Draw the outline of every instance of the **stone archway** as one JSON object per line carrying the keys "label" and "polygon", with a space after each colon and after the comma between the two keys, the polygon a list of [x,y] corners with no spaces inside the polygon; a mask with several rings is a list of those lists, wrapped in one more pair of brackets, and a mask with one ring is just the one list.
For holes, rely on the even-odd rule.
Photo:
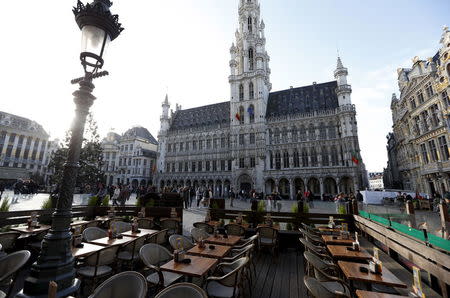
{"label": "stone archway", "polygon": [[191,185],[191,180],[186,180],[185,182],[185,186],[186,186],[190,187]]}
{"label": "stone archway", "polygon": [[290,195],[290,184],[288,179],[284,178],[283,178],[279,180],[279,184],[278,191],[283,198],[284,199],[289,199]]}
{"label": "stone archway", "polygon": [[313,177],[308,180],[307,188],[311,193],[313,197],[320,197],[320,183],[318,179],[314,177]]}
{"label": "stone archway", "polygon": [[267,195],[271,194],[275,192],[275,182],[272,178],[268,178],[265,182],[265,194]]}
{"label": "stone archway", "polygon": [[246,174],[242,174],[238,179],[237,182],[238,182],[237,184],[239,188],[240,191],[244,190],[243,191],[248,193],[252,190],[253,186],[253,182],[250,176]]}
{"label": "stone archway", "polygon": [[214,195],[214,181],[212,180],[208,180],[207,186],[212,192]]}
{"label": "stone archway", "polygon": [[340,179],[340,191],[344,193],[345,194],[349,194],[353,192],[353,180],[351,177],[345,176]]}
{"label": "stone archway", "polygon": [[161,180],[160,183],[160,189],[163,189],[165,187],[165,183],[164,180]]}
{"label": "stone archway", "polygon": [[296,194],[300,191],[302,195],[305,191],[305,185],[303,179],[297,177],[297,178],[294,179],[295,193]]}
{"label": "stone archway", "polygon": [[197,190],[199,186],[199,184],[198,180],[194,180],[193,182],[193,186],[195,190]]}
{"label": "stone archway", "polygon": [[138,188],[139,184],[139,183],[137,179],[133,179],[131,183],[131,186],[133,190],[137,188]]}
{"label": "stone archway", "polygon": [[331,177],[326,177],[324,180],[324,194],[330,196],[330,197],[334,197],[337,193],[337,185],[335,179]]}

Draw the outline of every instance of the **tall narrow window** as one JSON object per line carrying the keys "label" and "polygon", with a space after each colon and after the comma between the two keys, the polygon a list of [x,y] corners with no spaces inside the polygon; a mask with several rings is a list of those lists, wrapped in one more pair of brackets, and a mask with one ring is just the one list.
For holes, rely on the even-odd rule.
{"label": "tall narrow window", "polygon": [[250,82],[249,85],[249,99],[254,99],[254,86],[252,82]]}
{"label": "tall narrow window", "polygon": [[300,167],[300,164],[299,153],[297,149],[294,149],[293,157],[294,167]]}
{"label": "tall narrow window", "polygon": [[240,106],[239,111],[239,120],[240,124],[244,124],[245,122],[244,116],[245,118],[244,107],[242,106]]}
{"label": "tall narrow window", "polygon": [[308,159],[308,153],[305,147],[302,151],[302,165],[303,167],[307,167],[309,166]]}
{"label": "tall narrow window", "polygon": [[422,155],[422,160],[424,164],[425,162],[425,164],[429,163],[429,162],[426,146],[425,144],[421,144],[420,146]]}
{"label": "tall narrow window", "polygon": [[283,166],[284,168],[288,168],[290,167],[289,160],[289,155],[288,151],[285,151],[283,154]]}
{"label": "tall narrow window", "polygon": [[328,151],[326,147],[322,147],[322,165],[325,166],[329,166],[329,160]]}
{"label": "tall narrow window", "polygon": [[239,100],[242,101],[244,100],[244,88],[242,84],[240,84],[239,87]]}
{"label": "tall narrow window", "polygon": [[312,148],[311,149],[311,165],[314,167],[318,166],[318,160],[316,151],[314,147]]}
{"label": "tall narrow window", "polygon": [[431,141],[428,141],[430,152],[431,157],[432,161],[436,161],[440,160],[438,158],[436,145],[434,140],[429,140]]}
{"label": "tall narrow window", "polygon": [[275,163],[276,169],[281,169],[281,156],[279,152],[276,152],[275,157]]}
{"label": "tall narrow window", "polygon": [[253,70],[254,68],[254,55],[253,48],[250,48],[248,51],[249,66],[249,70]]}
{"label": "tall narrow window", "polygon": [[298,140],[298,132],[296,127],[294,126],[293,126],[291,131],[292,139],[291,138],[292,142],[297,142]]}
{"label": "tall narrow window", "polygon": [[248,32],[252,33],[252,19],[249,15],[248,20]]}
{"label": "tall narrow window", "polygon": [[250,123],[254,123],[255,119],[255,114],[254,116],[255,110],[255,109],[253,105],[251,105],[248,107],[249,121]]}
{"label": "tall narrow window", "polygon": [[331,162],[332,166],[337,166],[338,164],[338,152],[336,147],[334,146],[332,146],[331,151]]}
{"label": "tall narrow window", "polygon": [[273,169],[273,155],[271,151],[270,150],[269,156],[269,160],[270,168]]}
{"label": "tall narrow window", "polygon": [[447,144],[446,137],[444,136],[442,136],[438,138],[440,148],[441,158],[443,160],[448,160],[450,156],[449,157],[449,152]]}

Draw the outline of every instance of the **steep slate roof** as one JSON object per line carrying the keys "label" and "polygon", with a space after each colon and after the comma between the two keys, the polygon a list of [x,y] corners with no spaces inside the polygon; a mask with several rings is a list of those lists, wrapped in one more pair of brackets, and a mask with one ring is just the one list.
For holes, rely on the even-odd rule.
{"label": "steep slate roof", "polygon": [[226,124],[230,123],[230,102],[223,102],[221,103],[213,104],[189,109],[176,111],[173,116],[171,125],[170,129],[172,130],[183,129],[206,126],[221,124]]}
{"label": "steep slate roof", "polygon": [[334,109],[338,107],[338,99],[335,91],[338,82],[334,81],[301,87],[288,89],[270,93],[269,96],[266,114],[266,118],[275,117],[291,114],[299,114],[322,110]]}
{"label": "steep slate roof", "polygon": [[137,126],[138,127],[134,127],[128,130],[124,133],[123,137],[127,138],[128,137],[139,137],[147,140],[151,143],[157,145],[158,143],[154,137],[152,135],[147,129],[143,127]]}

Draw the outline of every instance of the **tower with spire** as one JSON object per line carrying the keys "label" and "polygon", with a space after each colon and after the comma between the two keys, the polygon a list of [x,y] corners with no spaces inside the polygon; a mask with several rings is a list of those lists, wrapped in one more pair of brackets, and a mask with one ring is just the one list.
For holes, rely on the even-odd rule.
{"label": "tower with spire", "polygon": [[[257,185],[262,185],[263,181],[264,159],[265,152],[264,147],[266,127],[266,121],[265,117],[269,93],[271,89],[269,64],[270,58],[265,48],[266,41],[264,31],[265,25],[260,16],[260,9],[259,0],[240,0],[238,12],[239,16],[239,26],[235,33],[235,40],[230,49],[230,74],[229,78],[230,88],[230,130],[235,150],[233,150],[233,163],[234,173],[236,177],[246,173],[253,178]],[[246,137],[242,137],[244,130],[246,133]],[[244,159],[244,166],[241,164]]]}
{"label": "tower with spire", "polygon": [[347,68],[344,67],[340,57],[338,55],[337,62],[337,67],[335,71],[334,72],[334,76],[337,81],[338,86],[336,90],[336,93],[338,97],[339,106],[350,105],[351,105],[351,95],[352,91],[351,87],[348,83],[347,80],[348,72]]}
{"label": "tower with spire", "polygon": [[157,166],[158,172],[162,172],[164,169],[166,149],[166,138],[168,131],[170,127],[170,121],[169,114],[170,104],[168,99],[168,95],[167,93],[164,100],[162,103],[162,114],[160,118],[160,129],[158,133],[158,141],[159,139],[158,148],[158,153]]}

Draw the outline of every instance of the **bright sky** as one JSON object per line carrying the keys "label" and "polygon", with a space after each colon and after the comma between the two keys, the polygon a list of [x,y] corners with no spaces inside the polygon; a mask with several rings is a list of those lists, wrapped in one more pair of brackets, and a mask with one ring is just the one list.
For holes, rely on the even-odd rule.
{"label": "bright sky", "polygon": [[[362,157],[369,171],[381,171],[386,165],[386,135],[391,129],[390,99],[393,92],[398,92],[395,70],[399,67],[409,67],[414,56],[426,58],[437,52],[442,28],[450,19],[450,0],[382,0],[372,1],[350,0],[343,1],[327,0],[316,1],[284,0],[260,0],[263,19],[266,25],[267,50],[270,56],[272,91],[333,80],[333,71],[336,66],[336,50],[338,46],[344,64],[349,70],[349,81],[353,89],[352,101],[356,105]],[[187,108],[229,100],[229,51],[237,25],[237,12],[238,0],[115,0],[111,11],[120,15],[120,20],[125,28],[121,36],[111,43],[105,58],[105,68],[111,75],[97,80],[94,93],[97,98],[92,109],[103,137],[112,127],[120,134],[134,125],[143,125],[156,137],[158,131],[162,100],[167,90],[173,107],[176,102]],[[71,79],[82,75],[82,68],[79,63],[80,33],[71,11],[76,0],[29,1],[3,1],[0,16],[0,26],[2,33],[0,80],[1,84],[0,110],[37,120],[54,137],[62,137],[72,121],[74,108],[71,93],[77,88],[69,83]]]}

